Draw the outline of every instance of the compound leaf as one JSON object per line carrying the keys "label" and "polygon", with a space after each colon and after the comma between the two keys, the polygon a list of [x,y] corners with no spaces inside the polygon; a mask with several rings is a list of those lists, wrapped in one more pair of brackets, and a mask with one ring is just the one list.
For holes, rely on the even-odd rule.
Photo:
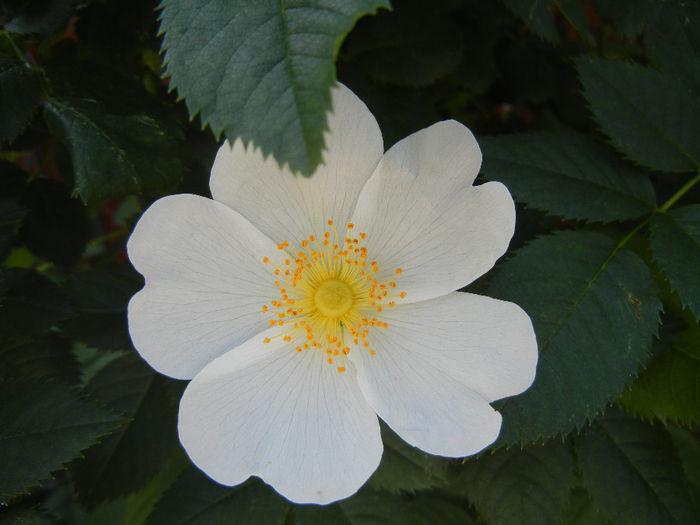
{"label": "compound leaf", "polygon": [[589,232],[562,231],[554,235],[540,238],[519,250],[513,258],[502,265],[492,282],[487,294],[517,303],[530,314],[538,338],[539,360],[535,383],[524,394],[496,403],[504,418],[499,442],[505,444],[527,442],[560,434],[565,435],[594,417],[627,385],[647,359],[651,350],[652,336],[656,333],[660,306],[657,287],[651,272],[638,256],[626,249],[617,250],[614,241],[600,234]]}

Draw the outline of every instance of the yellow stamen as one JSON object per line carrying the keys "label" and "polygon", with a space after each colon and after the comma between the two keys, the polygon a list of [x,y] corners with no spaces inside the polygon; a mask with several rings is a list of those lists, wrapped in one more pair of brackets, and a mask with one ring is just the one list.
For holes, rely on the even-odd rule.
{"label": "yellow stamen", "polygon": [[[328,364],[334,364],[338,358],[337,372],[345,372],[343,358],[351,353],[351,347],[376,355],[369,341],[370,329],[387,329],[389,324],[374,317],[386,307],[396,307],[396,298],[405,298],[406,292],[394,293],[395,281],[380,282],[378,261],[367,262],[368,250],[362,246],[366,233],[352,234],[355,224],[347,222],[347,237],[340,238],[332,220],[327,220],[330,230],[320,234],[321,243],[313,233],[299,242],[299,248],[287,250],[291,244],[286,240],[276,246],[284,252],[283,267],[271,262],[273,275],[279,276],[279,280],[272,279],[280,294],[278,300],[272,300],[261,308],[264,314],[274,316],[269,325],[283,327],[278,334],[264,339],[265,344],[278,337],[287,342],[299,341],[292,347],[298,353],[313,349],[321,350]],[[263,264],[271,263],[269,257],[262,257]],[[397,268],[394,273],[401,274],[403,269]]]}

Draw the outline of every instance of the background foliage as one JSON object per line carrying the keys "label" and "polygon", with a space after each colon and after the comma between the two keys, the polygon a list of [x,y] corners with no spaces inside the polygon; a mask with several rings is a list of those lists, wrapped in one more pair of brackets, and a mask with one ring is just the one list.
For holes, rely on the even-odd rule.
{"label": "background foliage", "polygon": [[[0,0],[0,503],[0,523],[174,524],[261,523],[308,524],[435,523],[616,523],[697,523],[700,509],[700,184],[700,6],[697,0],[447,0],[419,1],[325,0],[287,1],[284,11],[273,1],[156,0]],[[424,455],[384,429],[385,452],[380,468],[356,496],[327,507],[291,505],[257,479],[234,488],[219,487],[189,465],[177,441],[175,422],[183,383],[158,376],[134,354],[126,329],[125,305],[142,281],[125,259],[124,244],[139,214],[157,197],[174,192],[208,193],[208,173],[219,139],[244,137],[306,177],[321,161],[329,88],[337,77],[358,94],[378,118],[387,146],[414,131],[443,118],[456,118],[475,131],[485,155],[481,179],[506,182],[518,202],[518,226],[510,251],[495,270],[467,289],[518,302],[533,318],[541,351],[536,383],[523,395],[496,403],[505,420],[499,441],[476,458],[449,460]]]}

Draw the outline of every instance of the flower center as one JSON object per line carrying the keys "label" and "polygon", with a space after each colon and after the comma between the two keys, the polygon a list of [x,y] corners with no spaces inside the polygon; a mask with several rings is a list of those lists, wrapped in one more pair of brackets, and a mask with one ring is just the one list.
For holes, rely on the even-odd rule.
{"label": "flower center", "polygon": [[[279,333],[263,341],[268,344],[273,338],[282,337],[285,342],[293,342],[297,352],[321,350],[329,364],[338,364],[337,370],[344,373],[343,358],[355,347],[375,355],[369,340],[370,331],[376,328],[388,328],[388,323],[376,317],[386,308],[394,308],[397,299],[406,297],[406,292],[396,292],[396,283],[390,279],[381,283],[377,276],[379,269],[377,261],[368,261],[367,249],[362,245],[366,234],[353,235],[354,224],[348,224],[345,237],[340,239],[332,220],[328,220],[329,231],[324,232],[321,240],[311,235],[301,241],[295,252],[286,240],[277,246],[283,255],[279,263],[272,262],[269,257],[263,257],[262,262],[274,268],[274,283],[280,294],[279,298],[262,306],[262,312],[272,316],[269,325],[281,327]],[[393,272],[397,275],[403,271],[398,268]]]}
{"label": "flower center", "polygon": [[335,279],[330,279],[320,284],[314,294],[314,302],[320,313],[330,318],[336,318],[340,317],[350,309],[353,303],[352,290],[345,282]]}

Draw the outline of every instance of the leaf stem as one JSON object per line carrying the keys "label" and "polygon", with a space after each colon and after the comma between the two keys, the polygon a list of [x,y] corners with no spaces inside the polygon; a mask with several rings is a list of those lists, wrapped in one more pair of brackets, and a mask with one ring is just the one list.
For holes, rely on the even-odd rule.
{"label": "leaf stem", "polygon": [[624,237],[620,240],[604,265],[615,257],[618,251],[628,243],[636,233],[650,222],[653,215],[657,213],[665,213],[670,208],[692,188],[696,184],[700,181],[700,169],[696,176],[685,184],[675,193],[660,207],[655,210],[652,215],[648,217],[637,225]]}
{"label": "leaf stem", "polygon": [[8,31],[2,31],[2,34],[5,36],[14,52],[21,61],[25,63],[28,67],[32,67],[32,66],[22,52],[13,39]]}
{"label": "leaf stem", "polygon": [[664,213],[672,206],[682,197],[696,184],[700,181],[700,169],[697,175],[692,179],[685,184],[659,208],[655,211],[658,213]]}

